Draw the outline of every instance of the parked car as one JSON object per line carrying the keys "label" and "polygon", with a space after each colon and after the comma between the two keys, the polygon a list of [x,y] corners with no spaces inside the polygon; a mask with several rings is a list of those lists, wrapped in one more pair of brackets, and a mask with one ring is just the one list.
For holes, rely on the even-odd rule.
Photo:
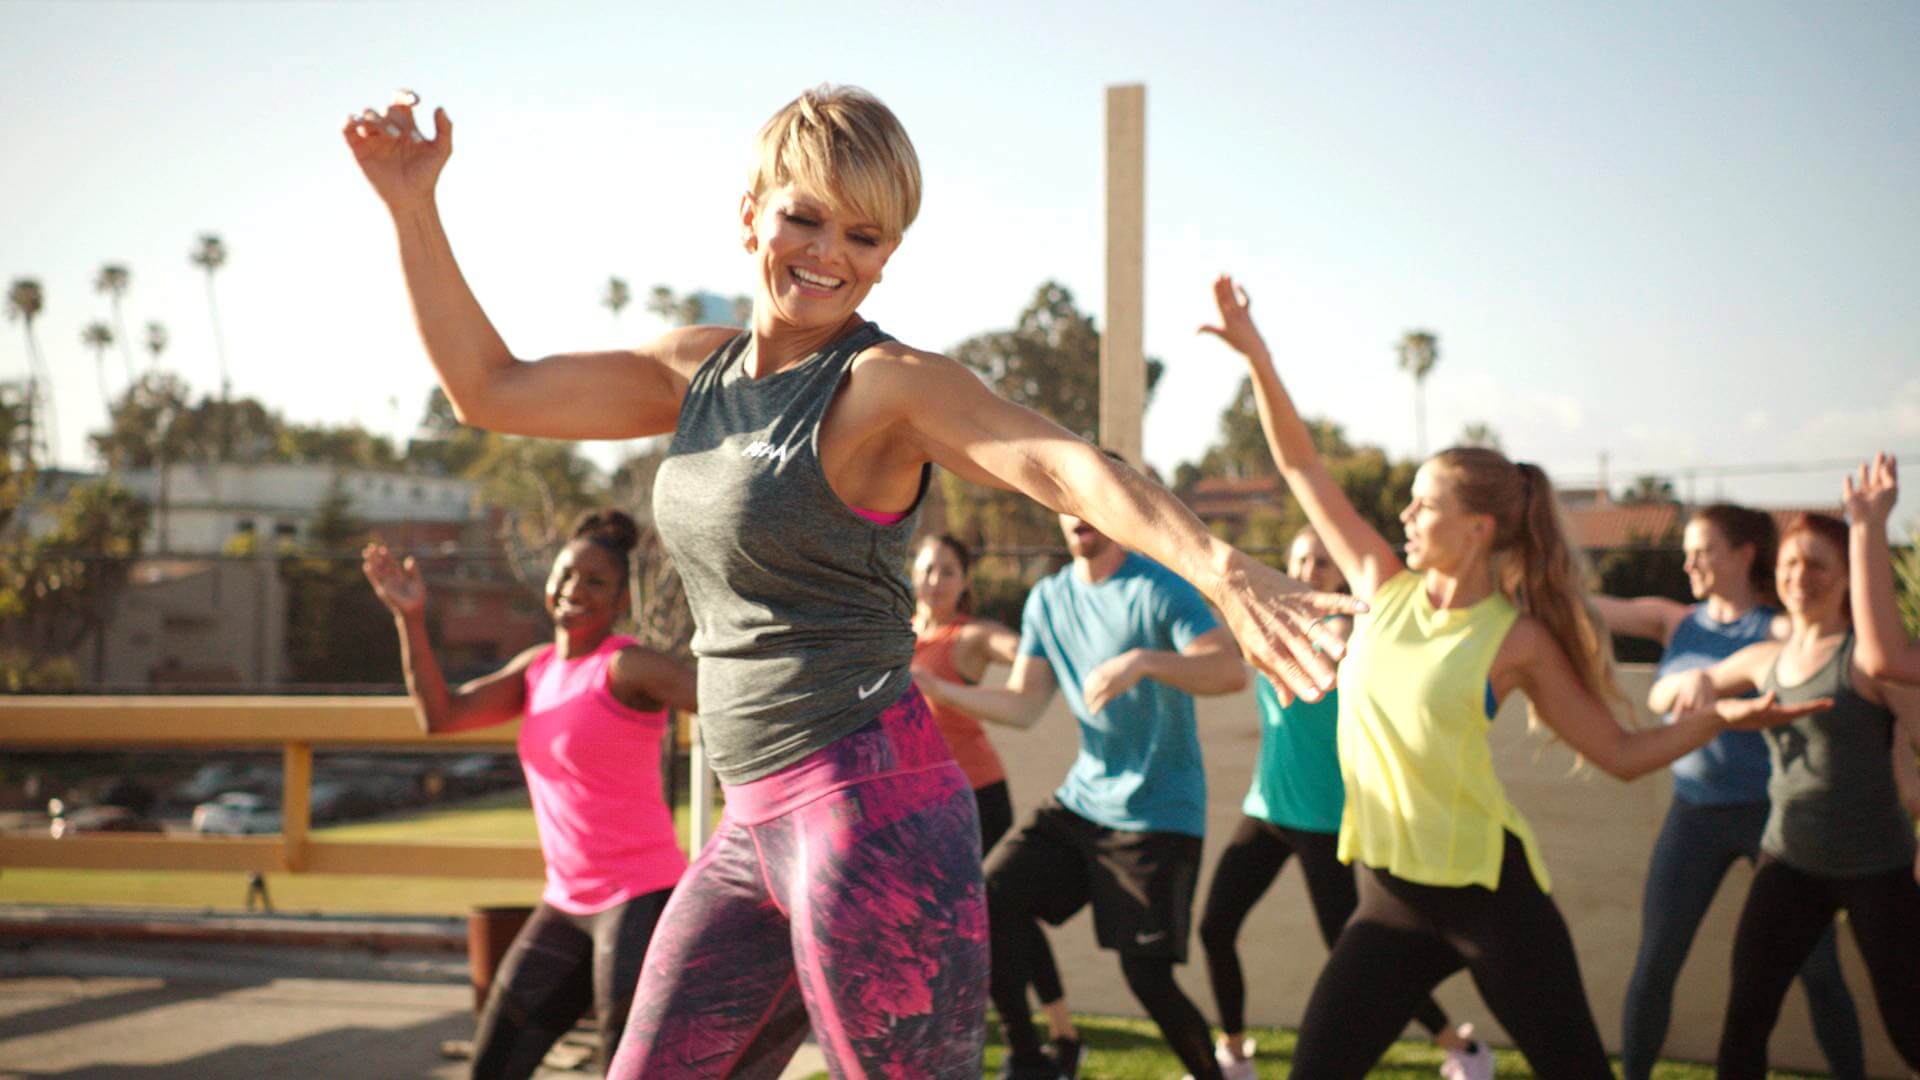
{"label": "parked car", "polygon": [[249,792],[228,792],[193,808],[192,827],[196,833],[235,835],[280,832],[282,820],[279,806],[263,797]]}
{"label": "parked car", "polygon": [[115,805],[100,805],[68,808],[62,799],[49,800],[50,836],[57,838],[92,832],[125,832],[158,833],[164,831],[159,823],[127,807]]}

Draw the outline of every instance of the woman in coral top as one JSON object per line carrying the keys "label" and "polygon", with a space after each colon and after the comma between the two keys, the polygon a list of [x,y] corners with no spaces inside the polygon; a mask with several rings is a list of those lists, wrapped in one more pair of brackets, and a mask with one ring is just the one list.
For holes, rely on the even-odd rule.
{"label": "woman in coral top", "polygon": [[[971,553],[961,541],[949,534],[923,537],[915,556],[911,572],[916,601],[914,668],[916,680],[936,679],[970,685],[979,683],[990,662],[1012,663],[1017,649],[1019,634],[997,621],[973,615],[970,583]],[[987,855],[1011,827],[1014,815],[1004,766],[977,716],[929,700],[929,707],[943,737],[972,788],[979,811],[982,855]],[[1034,954],[1039,959],[1032,982],[1047,1018],[1055,1054],[1077,1061],[1081,1055],[1078,1033],[1072,1021],[1054,959],[1043,938]]]}
{"label": "woman in coral top", "polygon": [[491,1080],[531,1077],[548,1050],[592,1006],[598,1019],[602,1071],[614,1055],[655,925],[687,863],[674,837],[671,814],[663,799],[659,758],[669,708],[693,709],[696,679],[692,667],[612,631],[628,607],[627,569],[638,531],[628,515],[607,509],[582,516],[554,563],[544,592],[554,628],[553,642],[528,648],[495,673],[450,689],[425,632],[425,585],[413,559],[398,560],[381,544],[366,547],[362,569],[396,619],[408,689],[424,728],[434,735],[525,719],[517,741],[545,858],[547,883],[540,903],[503,958],[479,1021],[471,1076]]}

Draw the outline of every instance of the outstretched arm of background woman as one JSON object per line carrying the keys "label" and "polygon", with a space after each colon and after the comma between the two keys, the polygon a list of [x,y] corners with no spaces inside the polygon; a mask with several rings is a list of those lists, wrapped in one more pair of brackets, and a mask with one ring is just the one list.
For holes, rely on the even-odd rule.
{"label": "outstretched arm of background woman", "polygon": [[1277,689],[1314,700],[1334,684],[1333,661],[1344,653],[1344,645],[1319,621],[1327,614],[1355,613],[1365,607],[1351,596],[1316,593],[1215,537],[1171,492],[1042,416],[993,394],[974,374],[949,358],[898,346],[859,369],[869,381],[876,430],[887,432],[912,450],[906,457],[937,463],[969,481],[1019,491],[1055,511],[1080,517],[1126,548],[1147,555],[1193,584],[1218,610],[1254,665],[1272,677]]}
{"label": "outstretched arm of background woman", "polygon": [[1357,512],[1324,464],[1307,427],[1282,384],[1265,343],[1251,318],[1249,295],[1224,274],[1213,285],[1221,323],[1202,326],[1199,331],[1219,337],[1247,360],[1262,425],[1273,459],[1357,597],[1368,600],[1378,586],[1403,569],[1400,560],[1384,537]]}
{"label": "outstretched arm of background woman", "polygon": [[429,734],[443,734],[508,722],[521,714],[525,699],[524,672],[540,650],[530,647],[497,672],[450,690],[427,636],[425,620],[426,589],[414,559],[397,560],[383,544],[373,543],[364,548],[362,569],[379,598],[394,615],[401,648],[404,676],[423,730]]}
{"label": "outstretched arm of background woman", "polygon": [[444,110],[435,110],[435,137],[426,140],[416,126],[410,93],[405,93],[382,113],[369,109],[348,118],[342,133],[364,175],[391,213],[410,299],[422,343],[461,422],[504,433],[571,439],[635,437],[672,431],[688,380],[704,358],[735,332],[726,328],[696,327],[673,331],[638,349],[562,355],[531,362],[517,360],[481,307],[460,270],[437,209],[437,181],[452,152],[453,125]]}
{"label": "outstretched arm of background woman", "polygon": [[1887,454],[1878,454],[1871,462],[1863,463],[1856,474],[1843,479],[1843,500],[1850,527],[1849,555],[1851,604],[1857,637],[1855,660],[1869,677],[1909,684],[1920,684],[1920,649],[1908,638],[1902,625],[1893,580],[1887,521],[1898,495],[1897,461]]}

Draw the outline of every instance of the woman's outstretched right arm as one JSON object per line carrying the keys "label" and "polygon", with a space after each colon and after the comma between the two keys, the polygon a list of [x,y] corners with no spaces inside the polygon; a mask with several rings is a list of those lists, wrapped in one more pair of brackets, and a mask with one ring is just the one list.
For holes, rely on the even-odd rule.
{"label": "woman's outstretched right arm", "polygon": [[1310,433],[1282,384],[1263,339],[1251,319],[1249,295],[1224,274],[1213,285],[1221,322],[1200,329],[1221,339],[1247,359],[1261,421],[1274,461],[1358,598],[1368,600],[1379,586],[1404,568],[1386,539],[1356,511],[1322,461]]}
{"label": "woman's outstretched right arm", "polygon": [[412,557],[397,561],[385,546],[374,542],[363,550],[363,571],[381,601],[393,613],[400,642],[404,675],[422,730],[428,734],[443,734],[508,722],[520,715],[525,703],[525,670],[540,651],[540,646],[527,649],[498,671],[453,689],[449,688],[427,636],[424,614],[426,594],[424,582]]}
{"label": "woman's outstretched right arm", "polygon": [[452,124],[444,110],[435,110],[435,137],[427,140],[415,126],[410,93],[381,113],[368,110],[349,118],[342,132],[364,174],[392,215],[405,278],[421,338],[457,416],[463,423],[505,433],[567,439],[628,438],[673,431],[688,381],[706,357],[735,332],[724,327],[695,327],[673,331],[638,349],[562,355],[525,363],[514,356],[477,301],[458,266],[437,209],[437,180],[452,152]]}

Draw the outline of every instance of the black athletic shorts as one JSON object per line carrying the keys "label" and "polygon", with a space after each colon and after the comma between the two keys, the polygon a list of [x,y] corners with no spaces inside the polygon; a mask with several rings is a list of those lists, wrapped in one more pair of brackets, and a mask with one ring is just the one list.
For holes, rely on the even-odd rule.
{"label": "black athletic shorts", "polygon": [[1127,956],[1170,958],[1176,962],[1185,961],[1191,928],[1191,910],[1201,862],[1202,838],[1178,833],[1117,830],[1091,822],[1050,799],[1036,810],[1030,822],[1001,845],[987,867],[990,904],[997,895],[1057,926],[1091,902],[1098,944]]}

